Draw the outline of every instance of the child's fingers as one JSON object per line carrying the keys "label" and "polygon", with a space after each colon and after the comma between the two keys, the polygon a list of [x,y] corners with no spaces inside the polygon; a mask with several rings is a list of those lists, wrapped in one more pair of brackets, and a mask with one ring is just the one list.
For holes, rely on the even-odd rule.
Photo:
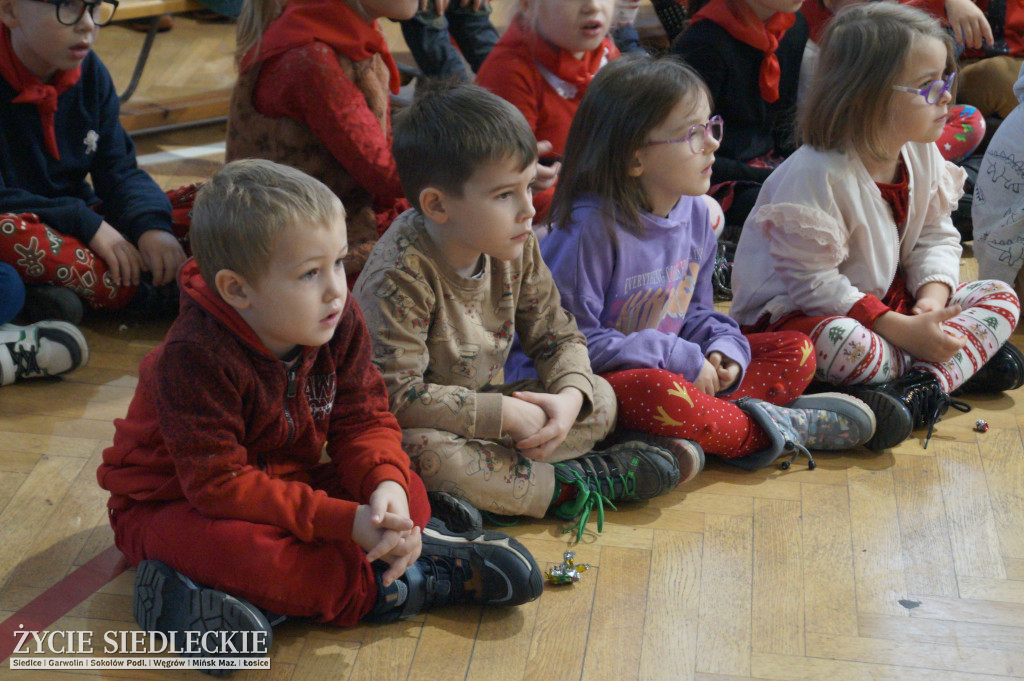
{"label": "child's fingers", "polygon": [[367,560],[371,562],[389,554],[401,540],[400,533],[390,530],[388,530],[382,533],[381,538],[377,545],[367,553]]}
{"label": "child's fingers", "polygon": [[406,533],[412,530],[414,524],[411,518],[401,516],[401,515],[389,512],[382,514],[379,522],[375,522],[375,524],[386,530],[391,530],[402,533]]}
{"label": "child's fingers", "polygon": [[961,306],[957,305],[952,305],[939,311],[939,321],[946,321],[960,314],[962,310]]}
{"label": "child's fingers", "polygon": [[557,423],[553,421],[548,421],[539,431],[515,443],[518,450],[525,450],[533,449],[543,445],[557,435],[558,429]]}

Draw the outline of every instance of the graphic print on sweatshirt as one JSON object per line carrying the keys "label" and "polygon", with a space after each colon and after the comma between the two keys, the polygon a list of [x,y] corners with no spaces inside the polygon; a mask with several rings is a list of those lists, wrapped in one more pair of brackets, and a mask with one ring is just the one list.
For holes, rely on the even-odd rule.
{"label": "graphic print on sweatshirt", "polygon": [[614,301],[606,324],[624,334],[628,334],[647,329],[657,329],[672,333],[685,316],[694,293],[702,258],[702,248],[693,245],[688,259],[681,259],[671,265],[625,278],[624,288],[625,300]]}

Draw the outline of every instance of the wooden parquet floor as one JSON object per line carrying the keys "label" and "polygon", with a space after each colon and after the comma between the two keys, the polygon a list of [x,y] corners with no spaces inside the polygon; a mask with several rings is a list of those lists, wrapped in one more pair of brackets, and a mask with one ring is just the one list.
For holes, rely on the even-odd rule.
{"label": "wooden parquet floor", "polygon": [[[992,681],[1024,678],[1024,418],[1023,391],[972,400],[972,413],[949,412],[926,450],[922,448],[923,432],[887,453],[820,454],[818,470],[772,468],[750,474],[713,461],[697,479],[662,498],[608,512],[601,535],[592,526],[576,549],[578,560],[595,566],[575,586],[549,587],[538,601],[506,612],[462,607],[390,625],[339,630],[293,620],[276,629],[270,671],[235,672],[237,680],[571,681],[689,680],[704,681]],[[91,314],[83,324],[92,352],[90,364],[60,380],[28,382],[0,389],[0,621],[0,634],[11,635],[11,624],[81,600],[49,627],[53,631],[90,630],[99,642],[105,632],[136,631],[131,610],[132,570],[73,600],[65,577],[110,549],[113,539],[94,472],[134,391],[139,360],[160,341],[167,324],[140,324]],[[510,528],[544,566],[558,562],[570,544],[558,520],[530,521]],[[198,671],[22,671],[0,663],[2,679],[201,679]],[[221,152],[202,157],[166,160],[147,166],[166,189],[207,176],[223,161]],[[137,139],[142,156],[223,142],[223,125]],[[984,435],[971,430],[978,417],[992,427]],[[36,598],[56,591],[60,597],[41,604]],[[968,257],[965,277],[976,268]]]}

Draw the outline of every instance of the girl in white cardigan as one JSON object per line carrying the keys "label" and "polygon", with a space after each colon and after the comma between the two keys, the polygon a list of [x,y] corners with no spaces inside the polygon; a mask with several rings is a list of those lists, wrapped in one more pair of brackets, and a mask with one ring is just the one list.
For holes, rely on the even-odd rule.
{"label": "girl in white cardigan", "polygon": [[[818,72],[801,107],[799,129],[804,145],[774,172],[764,186],[742,232],[734,264],[732,314],[747,332],[789,330],[806,332],[815,344],[818,380],[846,387],[874,408],[879,427],[867,447],[881,450],[904,441],[914,427],[931,426],[952,402],[952,391],[989,392],[1018,388],[1024,381],[1024,355],[1006,343],[1019,318],[1020,304],[1010,286],[992,280],[959,284],[960,238],[949,217],[963,191],[964,171],[943,160],[935,144],[947,119],[955,74],[954,45],[937,21],[918,9],[893,3],[873,3],[842,10],[826,29]],[[977,373],[992,357],[999,370]]]}

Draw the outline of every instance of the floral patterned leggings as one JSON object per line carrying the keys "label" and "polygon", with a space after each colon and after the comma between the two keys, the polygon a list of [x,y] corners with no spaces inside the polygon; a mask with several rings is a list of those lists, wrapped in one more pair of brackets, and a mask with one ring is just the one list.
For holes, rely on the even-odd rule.
{"label": "floral patterned leggings", "polygon": [[814,317],[799,317],[782,324],[778,328],[806,332],[814,344],[817,362],[816,378],[833,385],[874,384],[890,381],[912,370],[925,370],[935,375],[945,392],[952,392],[979,370],[1008,339],[1020,317],[1020,302],[1011,287],[1001,281],[984,280],[959,284],[948,305],[961,305],[962,312],[944,324],[947,328],[966,337],[968,341],[965,347],[947,362],[937,363],[918,360],[853,319],[840,316]]}
{"label": "floral patterned leggings", "polygon": [[[42,222],[37,215],[30,213],[0,213],[0,260],[14,267],[24,282],[31,284],[51,284],[72,289],[90,308],[115,310],[124,308],[136,293],[136,286],[121,286],[114,282],[104,261],[78,239],[61,233],[56,229]],[[174,233],[189,252],[186,237],[190,223],[190,213],[198,185],[190,185],[166,192],[172,204],[172,220]]]}

